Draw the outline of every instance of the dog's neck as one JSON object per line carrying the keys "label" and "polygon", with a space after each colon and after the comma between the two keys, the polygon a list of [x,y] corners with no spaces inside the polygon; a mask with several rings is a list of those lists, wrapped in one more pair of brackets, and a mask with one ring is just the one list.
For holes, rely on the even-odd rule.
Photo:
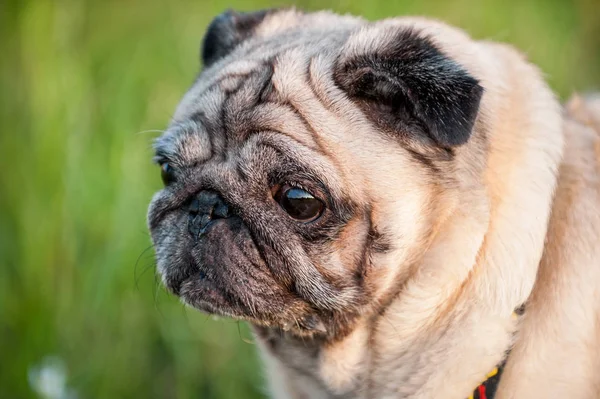
{"label": "dog's neck", "polygon": [[[485,44],[490,59],[483,59],[481,77],[486,93],[481,109],[482,123],[477,138],[487,140],[488,152],[480,173],[472,173],[473,182],[465,182],[459,205],[452,209],[411,276],[395,294],[385,310],[360,319],[350,334],[335,342],[309,341],[282,336],[269,337],[266,330],[259,332],[267,363],[275,366],[269,373],[282,375],[274,378],[284,384],[283,390],[305,392],[311,397],[330,397],[334,396],[426,398],[467,396],[504,357],[512,342],[517,326],[511,312],[526,301],[532,289],[543,247],[558,165],[562,155],[562,123],[558,104],[544,82],[537,77],[537,72],[517,54],[502,46]],[[473,160],[465,157],[462,167],[471,169]],[[495,115],[511,115],[510,119],[496,120]],[[505,65],[496,65],[502,59]]]}

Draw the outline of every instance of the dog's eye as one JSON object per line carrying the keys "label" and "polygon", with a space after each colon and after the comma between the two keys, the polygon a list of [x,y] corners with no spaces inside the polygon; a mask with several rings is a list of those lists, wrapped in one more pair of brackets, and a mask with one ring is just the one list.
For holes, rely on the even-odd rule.
{"label": "dog's eye", "polygon": [[322,213],[324,209],[324,203],[308,192],[296,187],[285,185],[277,191],[274,197],[281,207],[293,218],[300,221],[307,222],[317,219]]}
{"label": "dog's eye", "polygon": [[175,171],[173,167],[167,162],[165,162],[160,164],[161,172],[161,177],[164,184],[166,186],[175,181]]}

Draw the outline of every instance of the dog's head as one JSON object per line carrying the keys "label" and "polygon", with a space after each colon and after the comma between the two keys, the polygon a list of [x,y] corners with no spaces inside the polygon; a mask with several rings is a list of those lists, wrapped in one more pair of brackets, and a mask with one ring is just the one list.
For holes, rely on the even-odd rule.
{"label": "dog's head", "polygon": [[202,54],[204,69],[177,109],[168,131],[155,142],[156,158],[166,186],[153,198],[148,217],[160,273],[166,286],[187,303],[203,311],[248,320],[258,325],[289,330],[296,335],[320,335],[331,337],[346,333],[357,315],[374,312],[397,292],[435,233],[439,224],[457,205],[465,171],[460,162],[475,136],[479,105],[483,90],[476,78],[453,55],[450,43],[470,43],[462,34],[444,25],[415,19],[372,22],[326,13],[305,14],[294,10],[276,10],[248,14],[228,12],[214,19],[205,37]]}

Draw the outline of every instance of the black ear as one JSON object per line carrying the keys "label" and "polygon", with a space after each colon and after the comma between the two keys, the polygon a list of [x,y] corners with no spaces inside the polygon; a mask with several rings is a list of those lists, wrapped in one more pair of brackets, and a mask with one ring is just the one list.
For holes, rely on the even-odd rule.
{"label": "black ear", "polygon": [[255,27],[262,22],[265,17],[272,10],[265,10],[249,13],[240,13],[232,10],[228,10],[215,18],[209,26],[203,40],[201,55],[204,66],[208,66],[226,55],[245,40],[252,36]]}
{"label": "black ear", "polygon": [[379,49],[366,49],[362,54],[354,50],[353,55],[340,57],[334,71],[334,80],[351,98],[359,103],[369,117],[383,128],[398,134],[425,134],[440,146],[447,148],[463,144],[469,139],[476,118],[483,89],[473,77],[461,66],[438,50],[430,40],[409,29],[398,32],[391,40],[382,38],[383,42]]}

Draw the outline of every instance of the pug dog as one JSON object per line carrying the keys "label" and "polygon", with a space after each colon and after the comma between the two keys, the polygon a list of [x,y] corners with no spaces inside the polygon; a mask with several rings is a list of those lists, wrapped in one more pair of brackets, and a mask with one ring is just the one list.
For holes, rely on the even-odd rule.
{"label": "pug dog", "polygon": [[563,108],[535,67],[508,45],[473,40],[461,31],[437,21],[420,18],[394,18],[373,22],[329,12],[306,13],[291,8],[250,13],[226,12],[211,22],[201,47],[203,69],[179,105],[168,129],[154,144],[165,187],[152,200],[147,217],[163,284],[187,304],[205,312],[248,321],[254,328],[274,398],[600,398],[600,98],[576,96]]}

